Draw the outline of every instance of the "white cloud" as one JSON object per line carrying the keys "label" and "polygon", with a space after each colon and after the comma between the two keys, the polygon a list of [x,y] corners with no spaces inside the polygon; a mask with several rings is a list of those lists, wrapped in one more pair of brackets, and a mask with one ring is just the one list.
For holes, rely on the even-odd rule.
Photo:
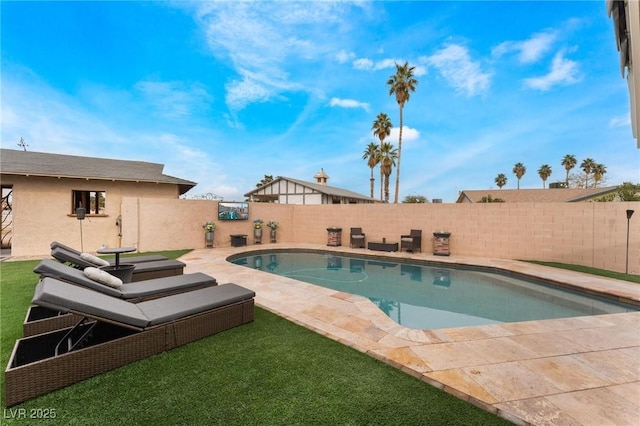
{"label": "white cloud", "polygon": [[[416,141],[420,139],[420,132],[416,129],[405,126],[403,126],[403,136],[402,134],[403,148],[405,143],[410,143]],[[392,127],[389,137],[385,140],[388,142],[397,143],[399,136],[399,127]]]}
{"label": "white cloud", "polygon": [[[327,51],[333,50],[332,41],[318,35],[334,32],[336,26],[340,25],[345,11],[351,5],[331,2],[315,2],[312,8],[305,3],[283,2],[194,2],[197,18],[201,23],[206,34],[206,40],[213,54],[220,60],[231,63],[240,77],[226,84],[227,91],[226,100],[231,111],[239,111],[250,103],[268,101],[286,91],[295,91],[304,89],[288,71],[292,64],[300,62],[291,60],[301,58],[312,61],[325,55]],[[340,61],[347,60],[353,55],[343,49],[335,58]]]}
{"label": "white cloud", "polygon": [[360,58],[353,61],[354,68],[359,70],[376,71],[389,68],[390,69],[395,68],[395,63],[404,63],[397,59],[385,59],[375,62],[368,58]]}
{"label": "white cloud", "polygon": [[609,126],[610,128],[619,127],[623,127],[630,126],[631,124],[630,115],[628,114],[624,114],[626,115],[623,115],[611,118],[609,122]]}
{"label": "white cloud", "polygon": [[374,68],[374,62],[371,60],[367,58],[360,58],[353,61],[353,65],[355,69],[362,70],[373,70]]}
{"label": "white cloud", "polygon": [[467,48],[463,46],[451,44],[441,49],[431,56],[420,58],[428,64],[435,67],[445,79],[456,91],[466,93],[469,97],[486,91],[490,84],[491,74],[487,72],[483,72],[479,62],[472,61]]}
{"label": "white cloud", "polygon": [[154,107],[160,114],[166,118],[176,118],[189,116],[194,108],[202,108],[211,102],[211,97],[207,92],[206,88],[198,82],[186,85],[181,82],[168,82],[142,81],[135,84],[135,89],[142,94],[146,102]]}
{"label": "white cloud", "polygon": [[499,57],[511,52],[517,52],[518,56],[518,60],[522,63],[533,63],[540,59],[544,54],[550,50],[557,37],[557,33],[554,31],[548,31],[535,34],[529,39],[521,41],[507,41],[500,44],[492,49],[492,56]]}
{"label": "white cloud", "polygon": [[561,85],[568,85],[576,83],[580,80],[578,63],[574,61],[564,58],[564,52],[562,51],[556,54],[553,59],[550,71],[546,75],[539,77],[525,79],[524,82],[525,86],[534,89],[544,91],[548,90],[554,86]]}
{"label": "white cloud", "polygon": [[329,105],[333,107],[335,106],[345,108],[361,108],[368,112],[369,110],[369,104],[350,99],[342,99],[333,97],[330,101]]}
{"label": "white cloud", "polygon": [[351,60],[356,56],[353,52],[348,52],[343,49],[339,51],[336,55],[336,60],[340,63],[345,63]]}

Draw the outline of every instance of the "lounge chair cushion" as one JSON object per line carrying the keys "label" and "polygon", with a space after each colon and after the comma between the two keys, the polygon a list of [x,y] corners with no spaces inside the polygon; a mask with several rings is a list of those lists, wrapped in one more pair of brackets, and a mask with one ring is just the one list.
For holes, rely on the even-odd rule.
{"label": "lounge chair cushion", "polygon": [[119,278],[114,276],[103,270],[99,269],[95,267],[87,267],[83,271],[86,276],[91,279],[97,281],[110,287],[117,288],[123,285],[123,281]]}
{"label": "lounge chair cushion", "polygon": [[107,261],[91,254],[83,252],[80,255],[81,258],[96,265],[97,266],[110,266],[110,262]]}
{"label": "lounge chair cushion", "polygon": [[126,299],[131,299],[147,297],[161,293],[187,290],[194,287],[198,287],[206,285],[217,285],[215,278],[200,272],[152,279],[129,283],[116,288],[112,288],[89,278],[80,270],[50,259],[44,259],[32,270],[42,277],[50,277],[92,289],[111,296]]}
{"label": "lounge chair cushion", "polygon": [[42,279],[36,287],[32,303],[36,305],[45,307],[63,312],[74,311],[83,313],[121,323],[143,328],[149,324],[149,320],[134,304],[81,287],[51,278],[46,277]]}
{"label": "lounge chair cushion", "polygon": [[154,325],[178,319],[183,317],[245,300],[255,296],[254,292],[243,287],[230,283],[220,285],[192,291],[152,300],[137,303],[138,308],[150,319],[149,325]]}
{"label": "lounge chair cushion", "polygon": [[160,324],[219,307],[254,298],[256,292],[234,284],[225,284],[173,295],[138,303],[134,303],[111,297],[94,291],[51,278],[45,277],[37,284],[32,304],[62,311],[72,311],[84,314],[90,317],[99,318],[135,327],[143,328],[154,325]]}
{"label": "lounge chair cushion", "polygon": [[411,237],[404,237],[400,239],[402,240],[400,241],[407,242],[413,242],[413,238]]}

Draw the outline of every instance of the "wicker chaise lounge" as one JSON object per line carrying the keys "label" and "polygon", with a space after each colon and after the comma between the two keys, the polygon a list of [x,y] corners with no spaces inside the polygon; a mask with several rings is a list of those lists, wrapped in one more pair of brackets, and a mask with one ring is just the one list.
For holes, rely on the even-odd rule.
{"label": "wicker chaise lounge", "polygon": [[[51,278],[43,278],[36,287],[33,304],[56,310],[73,312],[84,317],[75,327],[29,337],[17,340],[5,372],[5,405],[10,406],[139,360],[203,338],[227,329],[253,321],[255,292],[234,284],[224,284],[137,303],[133,303]],[[95,320],[87,323],[84,318]]]}
{"label": "wicker chaise lounge", "polygon": [[[203,273],[194,273],[160,278],[130,283],[114,288],[89,278],[82,271],[49,259],[44,259],[34,268],[34,272],[42,277],[50,277],[101,292],[110,296],[134,302],[144,301],[192,290],[217,285],[216,279]],[[71,314],[53,310],[39,306],[31,306],[28,311],[23,326],[23,336],[30,336],[72,326],[80,319]]]}
{"label": "wicker chaise lounge", "polygon": [[[160,255],[138,255],[134,256],[128,256],[122,259],[127,261],[125,262],[133,264],[153,261],[157,261],[168,260],[168,258],[164,256]],[[66,251],[71,252],[77,255],[77,256],[81,256],[82,252],[81,252],[76,249],[66,245],[57,241],[53,241],[50,245],[51,250],[54,250],[56,248],[60,248]],[[106,259],[112,264],[116,263],[114,260]]]}
{"label": "wicker chaise lounge", "polygon": [[[133,271],[132,278],[133,282],[183,274],[184,267],[186,266],[183,262],[168,259],[166,260],[150,261],[134,263],[135,267]],[[51,255],[60,262],[68,264],[79,269],[84,269],[88,267],[92,267],[101,266],[84,259],[75,253],[67,250],[61,247],[57,247],[51,250]]]}

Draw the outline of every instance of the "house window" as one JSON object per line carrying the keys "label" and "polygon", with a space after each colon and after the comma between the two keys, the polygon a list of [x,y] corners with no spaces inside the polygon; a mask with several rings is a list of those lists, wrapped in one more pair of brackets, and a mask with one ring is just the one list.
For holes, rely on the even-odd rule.
{"label": "house window", "polygon": [[105,214],[106,191],[72,191],[72,214],[75,214],[77,208],[82,207],[86,208],[86,214]]}

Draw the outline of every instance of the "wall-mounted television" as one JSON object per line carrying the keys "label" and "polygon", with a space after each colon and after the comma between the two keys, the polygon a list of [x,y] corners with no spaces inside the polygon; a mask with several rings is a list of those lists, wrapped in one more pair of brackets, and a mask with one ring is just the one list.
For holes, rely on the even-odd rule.
{"label": "wall-mounted television", "polygon": [[249,220],[249,206],[248,202],[218,202],[218,220]]}

